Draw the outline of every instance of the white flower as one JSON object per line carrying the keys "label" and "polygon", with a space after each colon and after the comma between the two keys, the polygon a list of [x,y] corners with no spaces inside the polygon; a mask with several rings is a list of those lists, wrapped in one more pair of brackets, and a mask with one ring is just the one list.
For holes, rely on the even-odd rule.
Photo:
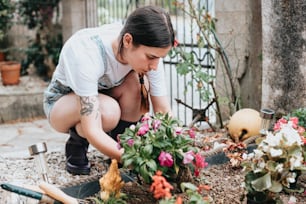
{"label": "white flower", "polygon": [[292,170],[296,168],[294,167],[298,167],[302,166],[303,162],[303,157],[301,152],[299,152],[293,156],[289,159],[290,165],[290,170]]}
{"label": "white flower", "polygon": [[275,168],[276,171],[280,173],[283,171],[283,166],[285,165],[281,164],[278,164]]}
{"label": "white flower", "polygon": [[273,157],[277,157],[282,155],[283,153],[284,152],[280,149],[271,148],[270,151],[271,156]]}
{"label": "white flower", "polygon": [[284,139],[285,145],[290,146],[291,146],[295,143],[300,146],[303,144],[303,143],[299,134],[297,130],[294,129],[290,123],[288,124],[283,125],[280,131],[276,133],[276,135],[278,134],[283,135],[281,136],[285,138]]}
{"label": "white flower", "polygon": [[259,159],[257,164],[256,167],[258,167],[254,169],[254,173],[256,173],[260,172],[264,169],[266,164],[264,160],[263,159]]}
{"label": "white flower", "polygon": [[292,196],[290,196],[288,203],[289,204],[296,204],[297,202],[297,201],[296,197]]}
{"label": "white flower", "polygon": [[253,151],[255,154],[254,158],[258,159],[261,158],[264,154],[261,150],[257,149],[254,149]]}
{"label": "white flower", "polygon": [[261,141],[264,143],[268,143],[267,144],[272,147],[279,146],[280,144],[281,138],[282,140],[281,134],[279,134],[273,135],[272,132],[268,132],[265,140]]}
{"label": "white flower", "polygon": [[294,173],[289,173],[286,179],[287,182],[289,183],[293,183],[296,181],[295,177],[296,179],[296,174]]}
{"label": "white flower", "polygon": [[249,159],[249,155],[245,153],[242,154],[242,159],[245,160]]}

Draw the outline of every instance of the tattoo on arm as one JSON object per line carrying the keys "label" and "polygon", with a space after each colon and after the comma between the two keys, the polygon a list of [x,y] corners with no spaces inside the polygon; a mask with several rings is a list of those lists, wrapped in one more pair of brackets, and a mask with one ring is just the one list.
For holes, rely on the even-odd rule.
{"label": "tattoo on arm", "polygon": [[82,116],[85,115],[87,116],[94,112],[94,106],[97,101],[97,97],[96,96],[92,97],[93,96],[89,97],[85,96],[87,97],[80,97],[81,108],[80,113]]}

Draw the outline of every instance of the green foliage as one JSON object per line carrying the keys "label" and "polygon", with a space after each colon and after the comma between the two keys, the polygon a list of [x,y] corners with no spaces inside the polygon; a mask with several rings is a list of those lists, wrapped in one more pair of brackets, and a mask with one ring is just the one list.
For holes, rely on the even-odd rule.
{"label": "green foliage", "polygon": [[[21,72],[22,76],[27,74],[27,70],[30,65],[33,64],[36,69],[36,73],[47,81],[50,76],[50,72],[49,74],[50,68],[51,66],[55,66],[58,62],[59,56],[63,43],[62,35],[63,34],[59,33],[55,36],[51,36],[47,34],[46,37],[45,35],[46,40],[41,41],[39,36],[36,39],[28,41],[30,42],[29,46],[26,50],[25,52],[26,54],[26,58],[22,60],[22,68]],[[45,60],[50,60],[49,62]]]}
{"label": "green foliage", "polygon": [[[189,135],[182,131],[181,122],[169,116],[169,115],[158,114],[155,116],[150,116],[146,115],[137,125],[126,129],[124,133],[119,136],[119,143],[124,149],[124,153],[122,156],[123,166],[131,168],[142,177],[145,182],[149,184],[152,180],[152,177],[157,170],[161,170],[164,176],[169,178],[178,174],[180,168],[187,166],[183,163],[184,153],[191,151],[195,152],[199,151],[194,146],[194,140]],[[161,164],[159,158],[162,152],[172,155],[173,165],[166,166]]]}
{"label": "green foliage", "polygon": [[258,145],[254,152],[247,155],[247,159],[243,161],[242,165],[246,173],[245,178],[245,186],[248,198],[260,202],[267,200],[279,201],[279,193],[282,191],[288,192],[289,190],[292,192],[303,192],[303,189],[293,187],[302,171],[306,171],[304,149],[305,145],[300,134],[296,131],[297,125],[297,121],[292,121],[288,122],[283,120],[279,120],[276,127],[275,132],[268,132],[265,138],[257,141]]}
{"label": "green foliage", "polygon": [[63,45],[62,33],[61,32],[61,27],[58,23],[58,18],[54,23],[54,14],[58,15],[58,5],[61,0],[21,0],[18,4],[19,13],[21,21],[25,25],[30,29],[36,30],[36,34],[35,38],[29,40],[29,45],[25,52],[26,56],[22,63],[22,67],[21,74],[23,75],[27,74],[27,69],[31,66],[29,65],[34,65],[37,74],[45,80],[50,79],[55,68],[58,62],[59,56],[60,51]]}
{"label": "green foliage", "polygon": [[[240,109],[239,96],[237,96],[234,84],[234,80],[232,76],[232,72],[227,55],[215,32],[217,19],[211,16],[205,6],[200,3],[196,3],[192,0],[183,1],[175,0],[173,2],[179,10],[183,11],[191,20],[190,27],[191,25],[191,30],[195,29],[199,30],[196,37],[196,43],[199,49],[204,48],[214,52],[213,62],[214,64],[214,59],[220,59],[221,61],[220,65],[223,66],[225,79],[224,82],[229,83],[225,85],[225,92],[228,99],[222,101],[226,101],[231,112],[235,112]],[[199,94],[201,99],[205,101],[211,101],[212,96],[211,92],[206,85],[215,79],[215,75],[204,71],[199,62],[201,61],[201,57],[197,56],[196,52],[191,52],[182,45],[175,48],[169,53],[171,58],[177,57],[179,60],[177,67],[178,74],[185,76],[190,75],[192,80],[187,84],[186,91],[188,86],[193,88],[196,83],[196,90]],[[195,24],[196,28],[193,28]]]}
{"label": "green foliage", "polygon": [[10,29],[13,24],[13,20],[12,22],[14,15],[15,7],[14,2],[13,4],[11,0],[1,0],[0,3],[0,41],[2,41],[3,40],[5,36],[7,31]]}
{"label": "green foliage", "polygon": [[298,125],[303,127],[306,128],[306,108],[299,108],[292,111],[292,112],[285,116],[285,119],[289,120],[290,117],[297,117],[298,119]]}
{"label": "green foliage", "polygon": [[45,26],[44,24],[52,19],[54,9],[59,7],[58,6],[60,0],[20,0],[18,8],[19,8],[19,13],[21,17],[21,19],[24,25],[27,25],[29,29],[40,28]]}

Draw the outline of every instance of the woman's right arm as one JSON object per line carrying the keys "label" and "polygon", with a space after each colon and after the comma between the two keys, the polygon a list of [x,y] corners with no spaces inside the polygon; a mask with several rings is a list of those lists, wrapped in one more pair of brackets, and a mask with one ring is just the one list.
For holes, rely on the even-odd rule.
{"label": "woman's right arm", "polygon": [[104,132],[102,128],[101,115],[99,104],[98,96],[83,96],[79,97],[81,108],[80,113],[82,132],[89,142],[93,146],[102,153],[111,158],[117,159],[119,163],[121,159],[121,154],[123,153],[123,149],[119,150],[118,145],[113,139]]}

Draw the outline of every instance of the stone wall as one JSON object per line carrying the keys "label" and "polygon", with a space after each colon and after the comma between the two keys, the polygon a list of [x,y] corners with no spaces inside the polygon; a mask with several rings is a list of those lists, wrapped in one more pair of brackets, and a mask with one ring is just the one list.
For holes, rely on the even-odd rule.
{"label": "stone wall", "polygon": [[287,113],[296,108],[306,107],[306,0],[273,0],[271,1],[263,1],[262,8],[263,30],[263,85],[262,106],[273,109],[277,112],[283,113]]}
{"label": "stone wall", "polygon": [[62,0],[63,14],[62,22],[63,30],[63,38],[65,42],[73,33],[83,28],[89,27],[93,27],[98,25],[97,9],[97,4],[96,0],[64,0],[63,2]]}
{"label": "stone wall", "polygon": [[[216,0],[215,4],[217,23],[217,34],[222,45],[223,45],[228,57],[231,68],[231,72],[234,83],[235,90],[238,97],[236,102],[240,104],[240,108],[244,108],[247,107],[259,110],[261,106],[261,72],[262,68],[261,53],[262,46],[261,29],[261,0],[248,0],[224,1]],[[230,92],[228,82],[226,82],[226,76],[221,64],[218,61],[217,66],[217,90],[220,98],[225,98],[229,96]],[[229,108],[228,103],[222,104],[222,114],[225,116],[230,115],[235,111],[235,107]]]}

